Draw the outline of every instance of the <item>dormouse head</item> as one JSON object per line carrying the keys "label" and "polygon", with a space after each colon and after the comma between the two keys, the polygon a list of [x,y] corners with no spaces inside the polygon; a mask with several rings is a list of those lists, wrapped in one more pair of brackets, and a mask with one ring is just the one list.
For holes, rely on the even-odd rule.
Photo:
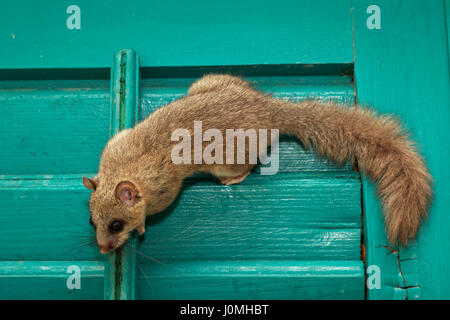
{"label": "dormouse head", "polygon": [[127,180],[116,182],[102,181],[96,177],[92,179],[83,176],[83,182],[84,186],[92,191],[89,203],[89,207],[91,215],[89,222],[94,228],[96,233],[96,240],[101,253],[105,254],[121,246],[128,240],[130,232],[136,229],[140,235],[145,231],[145,205],[140,191],[138,185],[134,182]]}

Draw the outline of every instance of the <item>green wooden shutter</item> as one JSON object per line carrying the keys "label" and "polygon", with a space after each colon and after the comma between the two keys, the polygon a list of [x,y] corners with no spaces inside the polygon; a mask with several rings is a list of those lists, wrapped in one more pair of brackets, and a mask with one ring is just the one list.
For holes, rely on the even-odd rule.
{"label": "green wooden shutter", "polygon": [[[256,86],[281,98],[299,100],[312,96],[353,104],[351,23],[348,2],[341,6],[322,0],[314,3],[305,3],[297,12],[280,9],[284,6],[298,6],[291,1],[276,5],[266,0],[255,12],[252,5],[235,2],[220,3],[216,8],[204,2],[190,5],[192,16],[169,13],[166,4],[135,3],[126,28],[119,30],[110,22],[127,16],[127,9],[110,6],[101,9],[90,3],[79,2],[83,19],[81,31],[60,30],[55,20],[53,45],[41,46],[42,40],[29,33],[24,25],[6,18],[11,37],[7,39],[2,58],[2,108],[6,111],[0,136],[5,139],[11,131],[12,143],[1,151],[3,203],[9,207],[1,212],[6,232],[2,233],[2,297],[142,299],[151,298],[364,298],[364,270],[360,255],[361,226],[360,175],[349,166],[337,168],[305,151],[292,139],[284,139],[281,145],[280,174],[270,177],[253,174],[242,185],[226,187],[207,177],[195,177],[188,180],[178,201],[168,210],[153,219],[146,239],[139,244],[135,238],[121,254],[104,257],[98,254],[94,245],[85,246],[80,238],[93,233],[88,223],[87,201],[89,192],[81,186],[81,175],[95,175],[101,149],[110,135],[139,121],[156,108],[185,94],[190,83],[206,72],[230,72],[248,76]],[[65,285],[68,276],[65,266],[82,265],[82,290],[68,290]],[[115,40],[125,38],[141,57],[141,71],[134,50],[119,51]],[[40,32],[41,25],[32,11],[26,8],[20,14]],[[112,63],[110,95],[108,89],[108,75],[98,68],[110,67],[110,52],[118,52]],[[63,7],[44,4],[39,8],[55,18]],[[30,278],[37,279],[48,286],[33,285],[34,290],[26,292],[25,285]],[[132,29],[133,21],[148,22],[148,29]],[[173,29],[157,27],[170,19],[177,21]],[[246,28],[239,22],[248,16],[249,9],[254,14]],[[329,25],[316,23],[333,14]],[[17,216],[24,229],[13,228]],[[11,18],[17,15],[11,7],[5,10]],[[254,40],[251,51],[246,47],[249,38]],[[28,48],[39,48],[38,57]],[[188,33],[179,34],[180,23]],[[99,40],[98,33],[112,33]],[[139,89],[139,70],[144,78]],[[86,284],[95,281],[95,290]]]}
{"label": "green wooden shutter", "polygon": [[[87,201],[88,193],[80,183],[81,171],[93,176],[96,164],[92,160],[84,168],[78,169],[80,158],[97,158],[109,135],[134,124],[136,118],[141,120],[153,110],[183,95],[195,78],[143,79],[141,89],[141,103],[138,109],[139,76],[138,59],[133,51],[123,49],[114,57],[111,80],[111,111],[108,111],[108,95],[105,87],[101,95],[104,107],[102,117],[88,109],[98,101],[98,93],[92,93],[88,88],[75,90],[63,81],[53,84],[54,88],[45,91],[41,83],[29,82],[27,90],[16,87],[3,96],[4,106],[11,110],[11,119],[4,119],[4,128],[16,135],[10,147],[15,157],[23,150],[20,144],[31,136],[50,141],[48,148],[65,151],[64,145],[70,142],[73,149],[66,159],[77,158],[72,163],[55,166],[60,155],[49,154],[33,167],[33,155],[24,155],[20,163],[10,169],[14,175],[2,175],[3,201],[9,210],[2,213],[4,222],[2,276],[2,298],[102,298],[101,290],[104,281],[104,297],[109,299],[128,298],[256,298],[364,298],[364,271],[360,256],[361,222],[360,177],[350,166],[335,167],[305,151],[292,139],[284,138],[280,147],[280,173],[275,176],[261,176],[254,172],[242,185],[225,187],[208,177],[189,178],[178,202],[167,211],[153,218],[146,240],[138,247],[135,237],[121,254],[109,255],[104,266],[94,246],[80,245],[92,231],[88,223]],[[350,76],[262,76],[250,77],[257,87],[284,99],[301,100],[310,96],[351,104],[355,101]],[[82,290],[70,290],[66,287],[67,269],[70,265],[81,266]],[[36,127],[28,125],[42,110],[34,108],[37,100],[42,106],[45,122]],[[69,106],[80,106],[75,117],[62,102]],[[102,139],[94,145],[90,138],[100,133]],[[57,209],[63,203],[71,209]],[[38,176],[31,172],[53,174]],[[14,228],[18,216],[20,228]],[[25,290],[30,283],[34,291]],[[268,72],[264,67],[258,73]]]}
{"label": "green wooden shutter", "polygon": [[[0,257],[0,298],[63,299],[242,298],[363,298],[376,299],[450,298],[448,276],[449,238],[447,146],[449,114],[448,0],[402,2],[382,0],[251,1],[240,1],[179,3],[180,11],[164,2],[134,1],[128,5],[78,0],[81,11],[81,30],[68,30],[65,24],[67,6],[63,3],[42,2],[37,5],[31,1],[20,9],[12,4],[3,6],[0,14],[1,44],[0,59]],[[387,112],[399,114],[422,150],[435,180],[435,200],[428,220],[408,248],[388,248],[381,212],[371,184],[349,165],[338,168],[303,150],[294,140],[283,138],[280,154],[280,173],[275,176],[262,176],[255,172],[243,184],[229,187],[219,185],[211,177],[199,176],[188,178],[178,201],[165,212],[151,219],[145,240],[132,239],[124,252],[104,258],[89,240],[93,235],[87,208],[89,193],[81,184],[81,176],[96,174],[101,150],[112,134],[141,120],[153,110],[183,95],[192,81],[208,72],[229,72],[247,77],[259,88],[281,98],[299,100],[312,96],[352,104],[357,101]],[[379,266],[381,273],[381,289],[364,289],[364,271],[368,266]],[[381,29],[367,29],[369,5],[378,5],[381,10]],[[70,266],[77,266],[81,273],[81,289],[68,289],[67,284]],[[366,247],[365,266],[360,257],[361,239]]]}

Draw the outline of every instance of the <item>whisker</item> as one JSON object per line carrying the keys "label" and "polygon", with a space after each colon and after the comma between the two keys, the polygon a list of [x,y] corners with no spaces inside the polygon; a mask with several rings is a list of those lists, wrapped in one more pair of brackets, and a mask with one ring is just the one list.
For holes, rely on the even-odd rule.
{"label": "whisker", "polygon": [[85,241],[81,241],[74,245],[67,246],[65,249],[65,251],[81,249],[82,248],[86,248],[93,245],[97,245],[96,244],[95,240],[90,240],[86,239]]}
{"label": "whisker", "polygon": [[136,253],[151,261],[159,264],[170,268],[174,268],[174,269],[182,272],[184,270],[173,266],[171,265],[166,264],[159,260],[153,257],[147,255],[136,249],[131,247],[127,245],[122,248],[124,248],[132,250]]}
{"label": "whisker", "polygon": [[69,235],[72,237],[80,239],[94,239],[96,238],[91,235],[87,236],[89,235]]}
{"label": "whisker", "polygon": [[153,292],[154,290],[154,289],[147,275],[144,270],[140,265],[138,262],[136,264],[140,270],[143,274],[145,279],[146,279],[146,281],[150,287]]}
{"label": "whisker", "polygon": [[[198,217],[193,223],[184,229],[180,232],[175,234],[169,238],[166,239],[150,241],[149,243],[153,244],[158,243],[162,243],[176,239],[186,239],[184,238],[176,238],[180,235],[185,233],[191,229],[192,229],[195,224],[196,224],[198,220],[201,220]],[[196,234],[195,232],[194,234]],[[191,235],[192,237],[192,234]]]}
{"label": "whisker", "polygon": [[[186,240],[191,239],[196,236],[200,234],[205,231],[202,229],[195,231],[197,232],[189,233],[187,236],[183,237],[177,237],[180,235],[185,233],[189,230],[193,228],[196,223],[196,222],[201,219],[196,219],[190,226],[186,228],[182,231],[178,233],[177,233],[169,238],[158,240],[149,241],[148,244],[157,244],[164,243],[169,241],[178,240]],[[210,233],[207,237],[207,238],[228,233],[228,231],[223,231],[216,233],[212,234]]]}
{"label": "whisker", "polygon": [[[142,267],[138,260],[136,258],[136,265],[140,270],[143,273],[144,277],[145,278],[147,283],[150,287],[153,292],[154,290],[154,289],[148,276],[145,271]],[[129,253],[132,252],[133,248],[128,245],[128,243],[126,243],[122,248],[122,249],[125,253]],[[135,251],[137,250],[135,249],[134,249]]]}

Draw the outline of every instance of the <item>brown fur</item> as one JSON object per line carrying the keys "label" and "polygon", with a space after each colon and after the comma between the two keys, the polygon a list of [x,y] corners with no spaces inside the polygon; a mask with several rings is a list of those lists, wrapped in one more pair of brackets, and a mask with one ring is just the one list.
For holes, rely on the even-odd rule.
{"label": "brown fur", "polygon": [[[207,75],[194,83],[189,90],[188,95],[157,110],[133,128],[120,132],[109,141],[102,154],[98,175],[91,181],[83,180],[86,186],[96,190],[91,194],[90,207],[92,218],[97,227],[97,242],[103,247],[109,243],[109,248],[116,248],[127,240],[129,232],[137,228],[141,234],[144,230],[145,217],[163,210],[175,199],[180,189],[183,179],[197,171],[207,171],[221,178],[223,183],[235,183],[243,180],[254,165],[201,164],[175,165],[171,159],[171,151],[176,142],[171,141],[171,133],[178,128],[186,128],[192,133],[194,120],[203,121],[203,131],[212,128],[219,129],[225,137],[225,129],[279,129],[280,133],[296,135],[306,148],[312,147],[321,156],[325,156],[339,164],[356,158],[360,169],[377,183],[377,191],[382,201],[388,237],[391,242],[400,242],[406,246],[408,240],[416,235],[421,220],[425,215],[432,196],[431,178],[423,161],[398,123],[390,117],[378,115],[364,108],[350,108],[317,101],[307,101],[296,103],[279,100],[253,89],[249,83],[239,78],[226,75]],[[115,195],[117,186],[124,181],[130,182],[137,189],[137,197],[134,206],[127,205]],[[115,217],[125,221],[124,231],[114,235],[108,233],[108,225]]]}

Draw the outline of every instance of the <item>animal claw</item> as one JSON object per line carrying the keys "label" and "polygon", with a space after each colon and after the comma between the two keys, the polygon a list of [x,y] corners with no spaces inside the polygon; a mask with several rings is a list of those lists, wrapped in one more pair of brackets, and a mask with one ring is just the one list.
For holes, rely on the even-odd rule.
{"label": "animal claw", "polygon": [[142,236],[145,232],[145,225],[143,224],[139,226],[136,228],[136,232],[137,231],[139,236]]}

